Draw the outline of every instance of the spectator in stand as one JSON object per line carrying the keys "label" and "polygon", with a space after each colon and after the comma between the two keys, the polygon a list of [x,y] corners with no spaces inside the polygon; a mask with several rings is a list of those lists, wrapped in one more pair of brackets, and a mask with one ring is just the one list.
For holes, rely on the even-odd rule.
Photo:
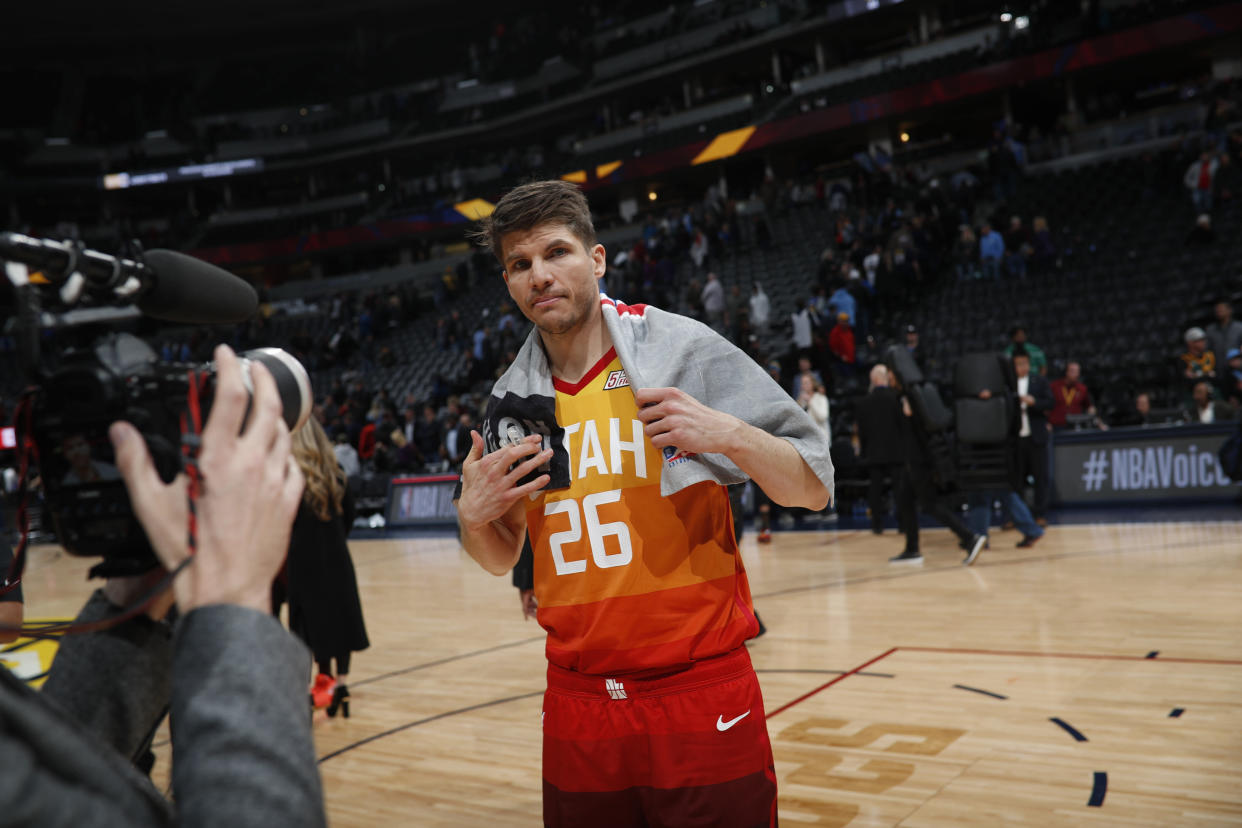
{"label": "spectator in stand", "polygon": [[1233,308],[1230,301],[1222,299],[1215,303],[1214,308],[1215,322],[1207,327],[1205,332],[1208,340],[1208,347],[1217,356],[1224,355],[1234,350],[1242,349],[1242,323],[1233,318]]}
{"label": "spectator in stand", "polygon": [[1150,394],[1144,391],[1137,394],[1131,410],[1118,417],[1115,424],[1119,426],[1129,426],[1140,427],[1152,424],[1151,412],[1152,408]]}
{"label": "spectator in stand", "polygon": [[394,448],[391,466],[393,472],[412,472],[418,470],[419,465],[417,453],[414,447],[406,438],[400,428],[395,428],[389,436],[390,442]]}
{"label": "spectator in stand", "polygon": [[1015,215],[1010,218],[1010,227],[1005,237],[1005,251],[1004,261],[1006,273],[1012,277],[1025,278],[1027,271],[1027,258],[1031,255],[1032,249],[1029,236],[1020,216]]}
{"label": "spectator in stand", "polygon": [[874,293],[876,289],[877,275],[882,262],[883,246],[876,243],[871,253],[867,254],[863,259],[863,267],[864,277],[869,289]]}
{"label": "spectator in stand", "polygon": [[[799,357],[797,365],[797,371],[790,387],[790,393],[793,398],[797,399],[802,392],[804,378],[808,379],[813,384],[818,383],[822,383],[822,376],[818,370],[813,369],[811,360],[807,357]],[[779,382],[779,376],[774,378]]]}
{"label": "spectator in stand", "polygon": [[964,281],[975,279],[979,277],[979,270],[977,266],[978,252],[978,244],[973,231],[969,225],[963,223],[959,228],[958,238],[954,245],[953,252],[953,258],[958,279]]}
{"label": "spectator in stand", "polygon": [[1220,398],[1236,408],[1242,407],[1242,350],[1236,348],[1227,352],[1226,363],[1220,368],[1218,380],[1218,387]]}
{"label": "spectator in stand", "polygon": [[809,354],[813,343],[811,317],[805,299],[798,299],[795,312],[791,314],[791,322],[793,330],[793,343],[796,350],[800,355]]}
{"label": "spectator in stand", "polygon": [[723,286],[717,274],[710,271],[707,275],[707,280],[701,292],[700,298],[706,315],[706,321],[713,329],[723,332],[724,328],[723,324],[725,305],[725,298]]}
{"label": "spectator in stand", "polygon": [[1216,233],[1212,226],[1211,216],[1205,213],[1198,216],[1194,225],[1188,233],[1185,240],[1186,246],[1207,245],[1214,243],[1216,239]]}
{"label": "spectator in stand", "polygon": [[850,324],[849,313],[841,312],[837,316],[837,322],[829,334],[829,347],[834,356],[851,371],[856,361],[854,332]]}
{"label": "spectator in stand", "polygon": [[838,315],[844,312],[851,327],[856,324],[856,301],[848,288],[848,282],[841,282],[828,299],[828,307],[834,307]]}
{"label": "spectator in stand", "polygon": [[1096,414],[1096,409],[1092,402],[1089,391],[1081,381],[1081,365],[1076,361],[1069,361],[1066,366],[1065,374],[1063,378],[1052,381],[1051,389],[1054,405],[1048,416],[1049,423],[1056,428],[1064,428],[1067,424],[1067,415]]}
{"label": "spectator in stand", "polygon": [[766,332],[770,317],[770,301],[760,282],[754,281],[752,288],[752,294],[749,299],[750,315],[750,320],[755,330],[761,334]]}
{"label": "spectator in stand", "polygon": [[709,245],[708,238],[701,228],[696,227],[693,236],[693,240],[689,249],[689,255],[694,264],[696,271],[700,273],[709,252]]}
{"label": "spectator in stand", "polygon": [[348,441],[347,435],[343,432],[336,434],[333,450],[337,461],[344,471],[347,477],[358,477],[361,473],[360,459],[357,450]]}
{"label": "spectator in stand", "polygon": [[407,400],[407,404],[404,410],[402,419],[398,427],[408,443],[413,444],[417,423],[416,409],[412,400]]}
{"label": "spectator in stand", "polygon": [[979,247],[980,265],[983,277],[989,279],[995,279],[999,277],[1000,271],[1000,265],[1005,253],[1005,239],[986,221],[981,228]]}
{"label": "spectator in stand", "polygon": [[354,446],[358,446],[363,425],[360,423],[353,407],[351,406],[345,410],[342,420],[342,428],[350,445]]}
{"label": "spectator in stand", "polygon": [[422,462],[429,471],[440,471],[442,462],[443,430],[436,416],[435,408],[431,405],[425,405],[423,411],[423,418],[415,425],[413,442]]}
{"label": "spectator in stand", "polygon": [[1199,159],[1191,163],[1183,178],[1183,183],[1190,192],[1192,203],[1196,212],[1200,214],[1210,214],[1213,206],[1213,189],[1216,175],[1219,169],[1219,161],[1211,152],[1204,150]]}
{"label": "spectator in stand", "polygon": [[926,371],[926,364],[924,352],[919,343],[919,334],[915,325],[909,323],[905,330],[905,341],[906,347],[912,358],[921,371]]}
{"label": "spectator in stand", "polygon": [[1208,424],[1233,420],[1235,415],[1233,408],[1226,402],[1213,399],[1212,385],[1205,380],[1199,380],[1193,387],[1191,404],[1186,408],[1186,416],[1189,423],[1202,424]]}
{"label": "spectator in stand", "polygon": [[1005,354],[1012,357],[1019,348],[1025,350],[1030,362],[1031,372],[1042,376],[1047,374],[1047,359],[1043,350],[1028,341],[1026,329],[1022,323],[1015,323],[1009,330],[1010,345],[1005,348]]}
{"label": "spectator in stand", "polygon": [[1036,216],[1033,221],[1033,235],[1031,241],[1031,265],[1036,274],[1045,274],[1055,269],[1057,265],[1058,252],[1045,216]]}
{"label": "spectator in stand", "polygon": [[889,385],[888,369],[882,364],[872,368],[870,375],[870,388],[868,394],[856,403],[855,410],[861,455],[868,468],[869,482],[867,499],[869,507],[872,533],[882,535],[884,519],[888,512],[883,499],[885,479],[890,480],[890,491],[895,491],[900,481],[905,458],[902,450],[903,428],[900,401],[896,392]]}
{"label": "spectator in stand", "polygon": [[1216,378],[1216,360],[1214,352],[1208,348],[1207,336],[1202,328],[1196,326],[1188,329],[1184,336],[1187,348],[1180,358],[1184,378],[1193,382],[1203,379],[1210,380]]}
{"label": "spectator in stand", "polygon": [[358,444],[358,454],[361,460],[366,461],[370,460],[375,456],[377,448],[377,427],[375,423],[371,422],[367,422],[362,428],[360,432]]}
{"label": "spectator in stand", "polygon": [[458,417],[455,425],[446,431],[444,445],[450,471],[459,472],[464,461],[469,452],[472,445],[470,434],[473,424],[473,418],[469,412],[462,412]]}
{"label": "spectator in stand", "polygon": [[823,383],[816,380],[808,373],[799,376],[800,392],[796,399],[798,403],[810,416],[815,423],[825,434],[831,443],[831,437],[829,403]]}

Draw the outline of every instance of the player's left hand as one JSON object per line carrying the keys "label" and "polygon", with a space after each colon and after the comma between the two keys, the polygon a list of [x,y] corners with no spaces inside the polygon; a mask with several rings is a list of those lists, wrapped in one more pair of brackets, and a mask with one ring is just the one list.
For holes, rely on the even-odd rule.
{"label": "player's left hand", "polygon": [[656,448],[674,446],[680,451],[696,453],[722,453],[727,455],[745,428],[745,424],[736,417],[708,407],[678,388],[665,387],[639,389],[634,394],[639,407],[638,418],[645,424],[644,433]]}

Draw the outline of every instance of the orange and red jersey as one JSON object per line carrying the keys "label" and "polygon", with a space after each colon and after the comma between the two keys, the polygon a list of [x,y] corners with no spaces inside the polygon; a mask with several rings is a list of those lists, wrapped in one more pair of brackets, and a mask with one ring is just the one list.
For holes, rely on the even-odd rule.
{"label": "orange and red jersey", "polygon": [[658,674],[684,668],[696,661],[732,651],[757,631],[747,580],[733,533],[727,489],[713,482],[698,483],[664,498],[659,491],[664,465],[686,461],[679,454],[655,448],[645,436],[634,397],[616,354],[611,350],[576,385],[554,379],[556,422],[564,429],[570,481],[569,489],[542,492],[527,505],[527,523],[535,559],[534,584],[539,622],[547,631],[547,658],[557,666],[592,675]]}

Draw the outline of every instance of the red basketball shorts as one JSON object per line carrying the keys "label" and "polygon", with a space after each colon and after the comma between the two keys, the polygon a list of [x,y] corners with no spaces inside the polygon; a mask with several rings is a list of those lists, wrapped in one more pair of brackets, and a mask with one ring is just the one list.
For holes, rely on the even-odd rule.
{"label": "red basketball shorts", "polygon": [[675,675],[644,679],[587,676],[549,665],[543,724],[544,823],[553,828],[629,828],[633,826],[717,826],[724,828],[754,828],[776,826],[776,777],[759,685],[745,646],[731,653],[699,663]]}

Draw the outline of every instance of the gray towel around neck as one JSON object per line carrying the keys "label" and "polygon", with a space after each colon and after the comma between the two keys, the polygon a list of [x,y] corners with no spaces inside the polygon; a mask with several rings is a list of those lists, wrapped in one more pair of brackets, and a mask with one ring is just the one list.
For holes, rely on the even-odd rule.
{"label": "gray towel around neck", "polygon": [[[827,436],[792,398],[752,359],[709,327],[697,321],[647,305],[624,305],[601,295],[602,314],[631,389],[676,386],[709,407],[727,413],[792,444],[832,496],[834,492],[834,473]],[[544,434],[544,446],[555,450],[550,463],[530,476],[548,472],[551,478],[546,490],[566,489],[570,481],[563,429],[555,422],[555,394],[550,367],[538,333],[534,328],[506,373],[494,384],[484,417],[483,433],[488,453],[532,433]],[[661,479],[661,494],[665,497],[695,483],[711,480],[726,485],[743,482],[748,476],[723,454],[686,454],[666,447]]]}

